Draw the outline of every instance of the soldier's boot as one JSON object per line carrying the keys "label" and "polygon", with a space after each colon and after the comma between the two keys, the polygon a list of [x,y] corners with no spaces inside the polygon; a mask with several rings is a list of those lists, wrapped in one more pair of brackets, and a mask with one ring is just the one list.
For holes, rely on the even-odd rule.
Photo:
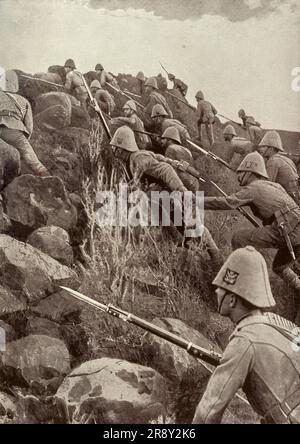
{"label": "soldier's boot", "polygon": [[288,267],[283,270],[275,273],[278,274],[287,284],[287,285],[294,289],[297,294],[297,298],[296,303],[297,314],[295,320],[295,322],[298,326],[300,322],[300,280],[299,276],[290,268]]}

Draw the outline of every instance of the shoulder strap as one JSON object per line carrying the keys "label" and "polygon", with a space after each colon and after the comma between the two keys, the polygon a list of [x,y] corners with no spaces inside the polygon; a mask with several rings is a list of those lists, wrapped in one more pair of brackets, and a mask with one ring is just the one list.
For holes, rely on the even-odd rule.
{"label": "shoulder strap", "polygon": [[[5,92],[5,93],[10,100],[11,100],[20,112],[22,116],[23,120],[25,116],[25,114],[23,112],[23,110],[20,105],[17,101],[13,95],[7,92]],[[26,108],[27,110],[27,107]]]}

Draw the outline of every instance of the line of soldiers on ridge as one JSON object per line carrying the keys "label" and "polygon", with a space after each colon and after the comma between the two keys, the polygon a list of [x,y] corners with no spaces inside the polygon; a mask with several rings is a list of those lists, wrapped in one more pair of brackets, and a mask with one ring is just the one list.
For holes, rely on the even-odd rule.
{"label": "line of soldiers on ridge", "polygon": [[[275,131],[267,131],[260,139],[240,140],[233,126],[228,124],[223,131],[225,142],[224,150],[231,149],[231,156],[236,153],[244,157],[236,171],[241,190],[226,197],[204,197],[204,208],[210,210],[231,210],[248,205],[255,216],[263,222],[262,226],[237,230],[232,237],[233,252],[221,268],[213,283],[216,287],[219,314],[230,317],[236,326],[219,365],[213,374],[195,413],[194,422],[216,423],[221,421],[223,412],[238,389],[243,388],[254,410],[262,416],[264,422],[287,423],[300,423],[300,339],[294,332],[296,325],[280,316],[271,313],[276,304],[271,291],[266,263],[263,257],[254,247],[278,249],[273,264],[273,270],[296,290],[299,307],[300,295],[300,280],[298,274],[291,267],[300,260],[300,216],[298,178],[295,166],[285,154],[279,134]],[[131,176],[144,174],[162,182],[167,189],[183,191],[199,189],[199,184],[192,180],[188,172],[181,169],[182,161],[193,164],[193,155],[184,145],[184,140],[190,137],[187,130],[181,122],[174,120],[171,110],[167,107],[165,97],[158,90],[156,78],[151,78],[145,81],[147,117],[161,127],[162,142],[165,156],[153,152],[148,149],[147,134],[134,133],[133,129],[144,128],[144,121],[137,116],[136,102],[130,100],[123,106],[124,116],[112,119],[111,125],[119,125],[110,141],[114,155],[123,162]],[[15,148],[23,160],[30,166],[35,174],[44,175],[50,174],[37,158],[28,140],[32,131],[32,116],[29,102],[18,93],[16,73],[7,73],[6,88],[0,90],[0,138]],[[72,83],[75,75],[73,67],[66,66],[66,85],[69,91],[74,93],[85,108],[86,100],[82,85],[76,85],[72,92]],[[253,127],[260,129],[254,119],[249,122],[246,117],[249,133],[261,136]],[[107,82],[113,81],[100,69],[99,76]],[[300,308],[294,321],[300,326]],[[212,123],[209,118],[204,123],[208,129]],[[296,262],[292,258],[291,251],[295,254]],[[211,108],[212,115],[217,111]],[[204,100],[198,95],[199,101]]]}

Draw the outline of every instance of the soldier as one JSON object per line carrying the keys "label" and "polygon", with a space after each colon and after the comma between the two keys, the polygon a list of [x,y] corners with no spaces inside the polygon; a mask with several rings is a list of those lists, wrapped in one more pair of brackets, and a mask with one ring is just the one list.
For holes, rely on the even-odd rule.
{"label": "soldier", "polygon": [[246,128],[246,121],[248,116],[246,114],[244,109],[241,109],[238,111],[238,115],[241,120],[242,120],[243,124],[241,125],[245,130]]}
{"label": "soldier", "polygon": [[6,71],[6,84],[5,88],[0,89],[0,139],[18,150],[21,158],[35,175],[42,176],[46,176],[50,175],[45,166],[40,162],[31,145],[29,142],[33,129],[33,119],[31,107],[28,101],[23,97],[15,93],[19,90],[17,74],[13,71]]}
{"label": "soldier", "polygon": [[98,63],[95,67],[95,70],[97,74],[97,78],[100,82],[102,88],[104,88],[107,83],[113,84],[111,85],[119,89],[119,87],[118,83],[114,77],[113,76],[113,75],[105,71],[102,65],[103,64]]}
{"label": "soldier", "polygon": [[243,160],[237,170],[239,184],[243,189],[227,197],[204,197],[204,208],[208,210],[230,210],[243,206],[250,206],[255,216],[259,217],[263,222],[264,226],[257,228],[250,228],[237,231],[233,234],[232,241],[232,245],[233,249],[245,246],[249,244],[259,248],[276,248],[278,250],[273,263],[273,271],[277,274],[300,295],[300,280],[298,276],[290,267],[293,262],[291,249],[293,249],[296,258],[300,261],[300,209],[291,197],[285,191],[280,184],[269,181],[263,158],[258,152],[254,152],[247,155]]}
{"label": "soldier", "polygon": [[224,158],[229,163],[233,158],[235,154],[237,154],[243,157],[253,151],[254,147],[252,143],[248,140],[241,137],[237,137],[236,129],[230,124],[225,127],[223,131],[224,139],[226,143],[226,150]]}
{"label": "soldier", "polygon": [[186,139],[191,139],[191,138],[185,125],[184,125],[179,121],[175,119],[169,118],[167,113],[163,106],[159,104],[155,104],[152,109],[151,117],[155,123],[155,126],[160,133],[162,134],[167,128],[172,127],[176,127],[179,132],[181,140],[185,143]]}
{"label": "soldier", "polygon": [[188,87],[182,80],[176,78],[174,74],[169,73],[168,75],[168,79],[173,82],[173,89],[178,90],[183,97],[183,98],[185,97],[187,93]]}
{"label": "soldier", "polygon": [[246,122],[246,127],[248,131],[250,141],[254,144],[255,148],[257,148],[263,137],[264,133],[264,131],[260,128],[260,124],[253,118],[255,117],[247,117]]}
{"label": "soldier", "polygon": [[258,151],[264,158],[266,162],[266,168],[269,179],[273,182],[279,183],[295,201],[299,206],[300,202],[300,196],[298,182],[299,178],[296,166],[292,159],[282,155],[284,152],[281,139],[279,135],[276,131],[268,131],[259,144]]}
{"label": "soldier", "polygon": [[66,73],[66,77],[65,88],[70,94],[75,96],[80,103],[84,110],[87,110],[87,102],[88,94],[84,85],[81,74],[80,72],[76,71],[76,67],[74,62],[72,59],[68,59],[65,63],[64,68]]}
{"label": "soldier", "polygon": [[173,118],[173,114],[164,96],[159,92],[158,91],[157,81],[155,77],[149,77],[145,83],[145,91],[147,95],[146,100],[145,114],[150,118],[152,114],[152,110],[154,106],[154,105],[159,104],[163,106],[167,113],[170,118]]}
{"label": "soldier", "polygon": [[195,96],[197,103],[197,113],[199,118],[198,122],[199,140],[202,143],[202,125],[205,125],[206,129],[207,137],[209,141],[210,147],[214,143],[214,139],[213,130],[212,126],[215,121],[215,116],[217,112],[216,108],[209,102],[205,100],[202,91],[198,91]]}
{"label": "soldier", "polygon": [[143,72],[140,71],[136,76],[136,78],[138,81],[139,85],[137,93],[143,97],[144,97],[145,93],[145,83],[147,79],[146,78]]}
{"label": "soldier", "polygon": [[263,417],[262,423],[291,424],[300,424],[300,354],[297,345],[296,326],[282,317],[266,311],[276,305],[271,290],[266,263],[263,257],[250,245],[235,251],[229,256],[212,283],[217,287],[216,291],[219,313],[224,316],[229,317],[236,327],[223,354],[220,364],[215,370],[211,377],[205,392],[196,410],[193,423],[221,423],[223,413],[237,391],[242,387],[246,394],[253,409]]}
{"label": "soldier", "polygon": [[[117,125],[121,126],[126,125],[133,130],[140,131],[145,131],[143,121],[137,116],[137,108],[135,102],[132,100],[128,100],[123,107],[124,115],[126,117],[118,117],[111,119],[110,123],[113,125]],[[149,137],[145,134],[139,133],[135,133],[136,142],[141,149],[146,149],[151,143]]]}
{"label": "soldier", "polygon": [[[175,160],[187,162],[189,165],[194,166],[193,158],[191,152],[186,148],[182,146],[179,133],[177,127],[168,127],[164,132],[161,139],[161,143],[165,150],[165,157]],[[194,192],[199,191],[199,182],[196,178],[192,176],[187,172],[181,171],[176,171],[186,188]]]}
{"label": "soldier", "polygon": [[90,86],[90,89],[93,96],[97,101],[101,109],[109,115],[114,111],[115,107],[115,102],[113,96],[106,90],[102,88],[100,82],[97,80],[93,80]]}

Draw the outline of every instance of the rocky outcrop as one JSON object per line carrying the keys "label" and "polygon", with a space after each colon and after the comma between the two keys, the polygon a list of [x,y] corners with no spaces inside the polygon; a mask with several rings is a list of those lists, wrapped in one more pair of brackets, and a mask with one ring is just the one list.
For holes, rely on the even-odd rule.
{"label": "rocky outcrop", "polygon": [[4,194],[6,206],[6,211],[9,218],[31,231],[45,225],[54,225],[62,228],[68,230],[76,225],[76,220],[77,216],[75,207],[71,203],[62,180],[57,177],[48,177],[42,178],[28,174],[18,177],[5,188]]}
{"label": "rocky outcrop", "polygon": [[53,226],[49,226],[45,227],[42,227],[36,230],[28,237],[27,242],[34,247],[38,249],[65,265],[70,266],[73,262],[73,253],[72,248],[70,245],[70,241],[69,234],[63,229],[59,227]]}
{"label": "rocky outcrop", "polygon": [[34,122],[37,127],[43,130],[50,130],[59,129],[70,126],[71,122],[72,105],[70,97],[68,94],[61,92],[48,92],[50,93],[43,94],[39,96],[35,99],[35,109]]}
{"label": "rocky outcrop", "polygon": [[79,283],[76,273],[69,268],[61,264],[52,258],[31,246],[6,235],[0,235],[0,278],[3,285],[13,290],[21,291],[27,298],[29,302],[37,301],[49,294],[55,291],[56,286],[61,285],[73,286],[78,287]]}
{"label": "rocky outcrop", "polygon": [[166,388],[164,380],[156,371],[150,368],[120,360],[107,358],[104,358],[86,362],[71,372],[65,379],[56,394],[56,400],[65,422],[88,422],[110,424],[116,424],[145,423],[158,418],[166,413]]}
{"label": "rocky outcrop", "polygon": [[65,291],[59,291],[43,299],[36,305],[30,309],[39,316],[50,320],[58,323],[69,322],[73,324],[80,322],[80,318],[81,308],[80,303],[70,296],[66,295]]}
{"label": "rocky outcrop", "polygon": [[20,170],[20,155],[18,151],[13,147],[9,145],[0,139],[0,191],[12,181],[19,174]]}
{"label": "rocky outcrop", "polygon": [[[10,313],[14,313],[19,311],[23,311],[26,307],[26,304],[20,300],[7,289],[0,285],[0,316],[2,316]],[[1,265],[0,263],[0,267],[1,269]],[[0,248],[1,250],[1,245]]]}
{"label": "rocky outcrop", "polygon": [[56,391],[63,378],[70,370],[70,358],[67,348],[61,340],[43,335],[31,335],[13,342],[8,343],[6,349],[5,353],[0,354],[0,374],[4,377],[6,381],[20,386],[29,387],[36,393],[44,393]]}

